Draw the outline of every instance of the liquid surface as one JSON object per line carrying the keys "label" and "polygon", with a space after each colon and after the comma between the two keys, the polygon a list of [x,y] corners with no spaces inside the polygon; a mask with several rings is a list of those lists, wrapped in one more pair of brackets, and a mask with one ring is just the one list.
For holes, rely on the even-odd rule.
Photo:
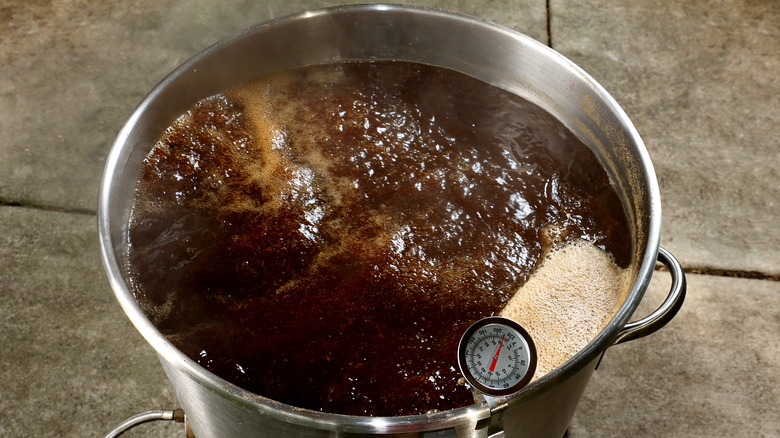
{"label": "liquid surface", "polygon": [[470,389],[458,382],[456,349],[460,336],[473,321],[501,312],[545,256],[566,242],[583,241],[608,252],[622,268],[629,264],[628,230],[623,209],[604,172],[589,149],[548,113],[515,95],[451,71],[402,61],[315,66],[262,78],[201,101],[171,127],[146,158],[139,181],[129,232],[130,280],[137,299],[154,324],[183,352],[216,374],[248,390],[294,406],[332,413],[392,416],[451,409],[474,403]]}

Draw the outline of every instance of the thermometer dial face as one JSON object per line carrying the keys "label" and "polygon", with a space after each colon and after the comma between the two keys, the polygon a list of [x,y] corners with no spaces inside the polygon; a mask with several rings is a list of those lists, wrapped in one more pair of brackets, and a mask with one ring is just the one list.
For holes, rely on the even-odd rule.
{"label": "thermometer dial face", "polygon": [[489,395],[498,396],[508,395],[518,391],[530,381],[536,369],[536,349],[528,333],[518,324],[512,320],[501,317],[488,317],[477,322],[467,329],[460,341],[458,352],[458,362],[462,373],[470,385],[479,391]]}

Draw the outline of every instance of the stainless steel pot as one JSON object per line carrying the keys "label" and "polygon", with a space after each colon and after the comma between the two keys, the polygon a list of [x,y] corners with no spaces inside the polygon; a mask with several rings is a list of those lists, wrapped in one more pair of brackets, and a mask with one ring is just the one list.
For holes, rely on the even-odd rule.
{"label": "stainless steel pot", "polygon": [[[656,179],[648,154],[632,123],[608,93],[581,69],[551,49],[513,30],[468,16],[414,7],[382,5],[362,5],[307,12],[256,26],[211,47],[186,62],[161,82],[141,103],[119,134],[107,160],[99,201],[99,228],[104,264],[113,289],[126,314],[157,352],[197,437],[287,437],[358,436],[384,434],[400,437],[443,436],[472,437],[494,435],[513,437],[562,437],[600,355],[611,345],[652,333],[671,319],[683,302],[685,291],[684,274],[673,256],[659,247],[660,203]],[[133,193],[143,158],[165,127],[197,101],[233,85],[276,70],[334,61],[376,59],[408,60],[450,68],[517,93],[553,113],[591,147],[608,170],[630,217],[634,258],[631,267],[634,282],[626,301],[603,331],[593,341],[563,365],[508,398],[483,400],[471,406],[427,415],[396,417],[360,417],[320,413],[292,407],[248,392],[208,372],[171,345],[143,314],[127,287],[124,270],[127,259],[127,227]],[[651,315],[633,324],[628,322],[646,290],[657,259],[668,266],[674,281],[666,302]]]}

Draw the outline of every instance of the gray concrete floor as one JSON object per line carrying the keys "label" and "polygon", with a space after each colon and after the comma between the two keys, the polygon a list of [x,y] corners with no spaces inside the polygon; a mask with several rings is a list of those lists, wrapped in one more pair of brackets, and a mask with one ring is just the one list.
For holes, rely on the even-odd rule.
{"label": "gray concrete floor", "polygon": [[[659,176],[664,210],[662,245],[671,250],[689,271],[689,297],[681,312],[667,327],[649,337],[609,349],[586,392],[567,435],[571,437],[780,437],[780,196],[780,1],[565,0],[483,1],[438,0],[420,3],[477,15],[513,28],[551,45],[593,75],[624,108],[646,142]],[[114,299],[100,264],[95,218],[95,209],[100,173],[113,138],[142,96],[172,69],[208,45],[246,27],[291,12],[334,4],[326,1],[205,1],[141,0],[122,2],[0,0],[0,299],[0,436],[101,436],[125,418],[141,411],[179,406],[152,351],[132,327]],[[183,436],[180,426],[155,423],[141,426],[127,436]],[[641,312],[651,311],[669,288],[665,273],[657,272]]]}

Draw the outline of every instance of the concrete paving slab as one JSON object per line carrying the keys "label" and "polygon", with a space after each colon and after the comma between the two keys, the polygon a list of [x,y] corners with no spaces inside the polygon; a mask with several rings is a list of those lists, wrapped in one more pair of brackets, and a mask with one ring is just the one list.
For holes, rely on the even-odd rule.
{"label": "concrete paving slab", "polygon": [[[258,2],[235,0],[220,2],[197,0],[142,0],[131,2],[56,2],[0,0],[0,98],[0,176],[0,202],[39,205],[94,211],[99,181],[106,155],[121,126],[144,95],[174,68],[204,48],[251,25],[299,11],[346,3],[366,3],[358,1],[329,1],[273,0]],[[455,0],[426,0],[417,4],[473,14],[519,29],[540,40],[546,40],[546,13],[544,0],[503,1]]]}
{"label": "concrete paving slab", "polygon": [[57,436],[102,437],[111,429],[130,416],[150,409],[173,409],[178,405],[153,351],[132,326],[117,303],[104,276],[100,260],[95,217],[91,215],[59,213],[19,207],[0,207],[0,361],[0,437]]}
{"label": "concrete paving slab", "polygon": [[658,0],[633,0],[617,2],[602,0],[551,0],[552,45],[595,77],[621,104],[644,138],[656,167],[661,188],[664,213],[662,243],[688,266],[780,273],[780,155],[780,80],[780,3],[728,0],[715,2]]}
{"label": "concrete paving slab", "polygon": [[[780,282],[695,275],[688,275],[688,296],[680,312],[666,327],[649,336],[610,348],[587,388],[569,431],[568,438],[613,437],[775,437],[780,436],[780,347],[776,339],[780,330]],[[665,297],[669,289],[668,273],[656,272],[645,300],[635,316],[649,315]]]}

